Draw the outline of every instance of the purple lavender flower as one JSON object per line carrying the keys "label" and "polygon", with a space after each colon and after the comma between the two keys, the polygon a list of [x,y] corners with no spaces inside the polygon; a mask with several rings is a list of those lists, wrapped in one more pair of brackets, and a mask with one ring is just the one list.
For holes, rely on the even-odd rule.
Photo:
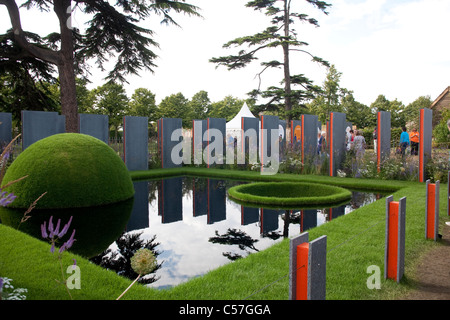
{"label": "purple lavender flower", "polygon": [[[70,226],[73,217],[71,216],[67,224],[65,224],[61,231],[59,231],[61,223],[61,219],[58,219],[56,226],[53,225],[53,216],[51,216],[48,223],[48,227],[47,229],[46,220],[41,226],[41,234],[44,239],[48,239],[51,243],[51,248],[50,250],[53,254],[55,250],[55,244],[57,240],[62,238],[67,232]],[[75,233],[75,229],[74,229],[71,236],[68,241],[67,241],[60,247],[59,252],[60,254],[64,251],[69,249],[73,244],[76,239],[74,237]]]}
{"label": "purple lavender flower", "polygon": [[4,191],[0,193],[0,205],[4,207],[5,207],[14,201],[16,197],[13,193],[9,193],[9,194],[5,191]]}

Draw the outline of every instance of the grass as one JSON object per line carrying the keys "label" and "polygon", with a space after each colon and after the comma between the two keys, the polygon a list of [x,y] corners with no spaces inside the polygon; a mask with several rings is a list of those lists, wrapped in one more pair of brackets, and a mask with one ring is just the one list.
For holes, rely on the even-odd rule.
{"label": "grass", "polygon": [[253,183],[235,186],[228,189],[229,196],[244,203],[249,203],[265,205],[296,206],[306,206],[321,205],[325,206],[342,202],[351,198],[351,192],[346,189],[334,186],[330,186],[322,184],[318,184],[294,182],[261,182],[259,183]]}
{"label": "grass", "polygon": [[[256,181],[297,181],[325,183],[355,189],[362,189],[392,192],[395,201],[406,195],[406,228],[405,275],[398,285],[394,280],[383,280],[385,235],[385,200],[380,200],[356,210],[330,222],[308,230],[310,241],[323,235],[327,235],[327,300],[356,300],[399,299],[416,285],[416,267],[424,252],[443,244],[425,239],[424,235],[425,217],[425,184],[401,181],[387,181],[316,176],[290,175],[261,176],[251,172],[240,172],[217,169],[179,168],[173,169],[131,172],[132,179],[153,179],[170,176],[189,175],[216,178]],[[133,286],[123,299],[172,299],[183,300],[216,299],[283,300],[288,299],[289,239],[285,239],[267,249],[230,263],[170,289],[158,290],[138,285]],[[15,286],[28,289],[28,299],[69,299],[65,289],[58,285],[55,280],[58,276],[57,264],[49,252],[50,245],[4,225],[0,225],[0,274],[13,279]],[[77,255],[66,251],[63,258],[66,265],[70,265],[74,257],[81,269],[82,285],[80,290],[72,290],[73,299],[93,300],[98,299],[114,299],[127,288],[131,281],[93,264]],[[366,283],[368,277],[367,268],[373,265],[381,269],[381,290],[371,290],[367,288]],[[448,219],[446,213],[446,188],[443,184],[440,189],[440,227]]]}

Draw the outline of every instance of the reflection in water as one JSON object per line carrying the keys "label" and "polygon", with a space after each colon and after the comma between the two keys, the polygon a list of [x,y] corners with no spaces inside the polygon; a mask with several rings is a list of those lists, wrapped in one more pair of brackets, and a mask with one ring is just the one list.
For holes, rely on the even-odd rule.
{"label": "reflection in water", "polygon": [[163,262],[162,266],[156,273],[160,279],[150,286],[161,288],[176,285],[189,279],[198,276],[229,262],[264,249],[285,238],[295,236],[309,229],[348,213],[358,207],[376,201],[376,194],[353,192],[353,199],[347,204],[335,208],[309,209],[295,208],[287,209],[261,208],[244,206],[227,198],[227,188],[242,182],[186,177],[147,181],[149,190],[155,190],[154,195],[134,201],[142,201],[138,206],[143,208],[146,204],[148,210],[133,211],[131,221],[134,214],[148,215],[148,223],[126,231],[142,232],[142,237],[150,238],[156,236],[161,253],[158,258],[158,262]]}
{"label": "reflection in water", "polygon": [[[90,259],[91,262],[113,271],[120,275],[128,278],[132,280],[136,279],[138,275],[131,267],[131,259],[137,250],[144,248],[151,250],[155,256],[157,258],[160,253],[156,248],[160,243],[154,242],[155,236],[148,240],[141,239],[142,232],[139,233],[124,233],[115,241],[117,248],[114,250],[109,248],[100,254]],[[144,284],[149,284],[158,280],[158,277],[153,273],[161,268],[162,263],[158,261],[156,268],[149,274],[139,278],[138,282]]]}

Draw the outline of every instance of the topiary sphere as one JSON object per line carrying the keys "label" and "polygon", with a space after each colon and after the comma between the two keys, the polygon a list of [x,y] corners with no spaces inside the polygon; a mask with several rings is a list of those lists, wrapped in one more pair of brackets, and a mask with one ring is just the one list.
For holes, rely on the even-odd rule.
{"label": "topiary sphere", "polygon": [[121,158],[106,144],[100,140],[88,135],[75,133],[63,133],[50,136],[34,143],[22,152],[13,162],[6,172],[2,182],[3,186],[12,181],[28,175],[28,177],[7,187],[6,191],[14,193],[17,197],[9,206],[16,208],[28,208],[42,193],[47,192],[37,203],[36,208],[71,208],[96,206],[110,204],[131,198],[134,194],[134,188],[129,172]]}

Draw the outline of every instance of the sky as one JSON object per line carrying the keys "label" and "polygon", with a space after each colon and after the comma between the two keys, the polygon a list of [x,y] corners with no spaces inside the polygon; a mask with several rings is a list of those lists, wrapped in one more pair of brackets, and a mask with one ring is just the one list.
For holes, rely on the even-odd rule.
{"label": "sky", "polygon": [[[407,105],[421,96],[428,96],[434,101],[450,84],[450,44],[448,40],[450,0],[329,0],[331,7],[327,16],[304,1],[297,0],[293,2],[293,12],[306,13],[318,20],[320,27],[298,23],[295,27],[299,39],[310,44],[304,49],[332,63],[341,74],[340,87],[353,91],[356,100],[369,106],[381,93],[388,99],[400,101]],[[209,62],[210,58],[235,54],[242,48],[223,49],[223,44],[238,37],[252,35],[269,27],[268,18],[261,12],[245,7],[246,0],[190,0],[186,1],[199,7],[203,18],[174,15],[181,27],[160,25],[157,17],[148,20],[142,25],[156,32],[154,38],[160,46],[153,49],[157,55],[155,72],[141,71],[139,76],[128,76],[126,87],[129,97],[137,87],[150,89],[156,96],[157,103],[169,95],[181,92],[188,99],[201,90],[207,91],[212,102],[219,101],[228,96],[244,99],[248,98],[247,93],[259,86],[257,75],[262,69],[259,63],[275,59],[282,60],[281,51],[268,52],[246,68],[228,71],[225,67],[219,67]],[[291,74],[304,74],[320,87],[325,80],[327,69],[311,61],[308,55],[297,52],[291,54]],[[24,29],[44,35],[55,30],[56,23],[53,12],[46,14],[35,10],[28,12],[24,11],[22,19]],[[262,74],[261,88],[279,84],[283,76],[281,68]],[[0,5],[0,32],[4,32],[10,25],[6,9]],[[91,88],[102,85],[105,74],[92,68]],[[84,18],[79,12],[74,12],[73,25],[82,29]]]}

